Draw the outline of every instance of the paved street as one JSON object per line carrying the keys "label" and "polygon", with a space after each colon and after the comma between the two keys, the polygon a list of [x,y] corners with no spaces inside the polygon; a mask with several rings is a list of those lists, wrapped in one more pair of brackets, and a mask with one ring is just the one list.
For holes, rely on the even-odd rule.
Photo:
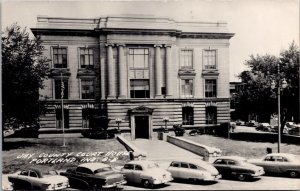
{"label": "paved street", "polygon": [[[234,180],[228,180],[220,179],[217,183],[211,184],[206,184],[200,183],[196,184],[192,183],[184,183],[172,182],[167,185],[158,187],[155,189],[160,190],[300,190],[300,183],[299,179],[294,179],[282,177],[278,177],[262,176],[261,178],[253,181],[243,182],[238,181]],[[123,185],[124,190],[147,190],[141,186],[133,185],[135,186],[129,185]]]}

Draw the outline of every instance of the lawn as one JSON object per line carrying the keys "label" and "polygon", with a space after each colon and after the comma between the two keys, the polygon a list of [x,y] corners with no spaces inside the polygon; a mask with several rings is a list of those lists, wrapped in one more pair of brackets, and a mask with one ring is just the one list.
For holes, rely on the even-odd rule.
{"label": "lawn", "polygon": [[[225,138],[212,136],[210,135],[201,135],[193,136],[185,135],[184,138],[198,143],[219,148],[222,150],[222,155],[235,155],[244,157],[249,158],[259,158],[263,157],[266,153],[266,149],[267,147],[272,148],[272,152],[277,152],[277,143],[261,142],[252,142],[244,141],[232,140]],[[281,152],[284,153],[291,153],[300,155],[300,149],[299,145],[290,144],[282,143],[281,146]]]}
{"label": "lawn", "polygon": [[[33,167],[58,170],[64,170],[68,167],[75,166],[80,163],[87,162],[105,162],[109,163],[113,166],[122,164],[128,160],[128,154],[123,146],[115,139],[100,140],[84,138],[79,136],[77,137],[66,137],[66,147],[62,147],[63,141],[62,137],[55,137],[34,138],[8,138],[4,140],[2,155],[2,160],[3,164],[2,169],[3,174],[9,173],[13,173],[20,169],[28,167]],[[61,154],[58,156],[48,156],[51,154]],[[111,163],[110,160],[114,160]]]}

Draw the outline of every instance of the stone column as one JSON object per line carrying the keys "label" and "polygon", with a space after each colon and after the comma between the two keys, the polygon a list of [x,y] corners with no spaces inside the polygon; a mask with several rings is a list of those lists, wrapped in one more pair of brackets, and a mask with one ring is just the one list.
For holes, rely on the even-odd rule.
{"label": "stone column", "polygon": [[108,73],[108,99],[112,99],[116,97],[116,93],[115,80],[115,68],[113,60],[113,48],[112,50],[113,44],[106,44],[107,50],[107,55]]}
{"label": "stone column", "polygon": [[125,66],[124,57],[124,44],[118,44],[118,56],[119,72],[119,98],[126,98],[126,81],[127,81],[126,77],[126,73],[127,71]]}
{"label": "stone column", "polygon": [[175,84],[175,82],[172,83],[172,72],[173,68],[172,70],[171,53],[171,45],[165,45],[166,51],[166,97],[172,97],[173,91],[173,87]]}
{"label": "stone column", "polygon": [[155,98],[162,98],[161,90],[162,84],[162,68],[161,55],[160,48],[163,46],[159,45],[154,45],[155,49],[155,83]]}

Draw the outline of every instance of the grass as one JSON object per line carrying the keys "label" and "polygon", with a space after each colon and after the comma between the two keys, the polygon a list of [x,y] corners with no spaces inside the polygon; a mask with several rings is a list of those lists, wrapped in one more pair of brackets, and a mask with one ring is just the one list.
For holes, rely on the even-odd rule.
{"label": "grass", "polygon": [[[209,146],[220,148],[222,151],[222,155],[228,155],[226,156],[234,155],[241,156],[247,158],[260,158],[266,155],[266,149],[267,147],[272,148],[272,152],[277,152],[277,143],[261,142],[252,142],[244,141],[232,140],[225,138],[212,136],[210,135],[201,135],[193,136],[185,135],[184,138],[195,142]],[[290,144],[282,143],[281,146],[281,152],[284,153],[291,153],[295,154],[300,155],[300,149],[299,145]]]}
{"label": "grass", "polygon": [[[101,162],[105,158],[105,154],[111,151],[117,152],[126,151],[126,149],[115,139],[99,140],[80,137],[66,137],[66,147],[62,147],[63,142],[61,137],[50,137],[48,138],[8,138],[4,140],[2,155],[2,170],[3,174],[9,173],[13,173],[20,169],[34,166],[34,167],[43,169],[56,170],[64,170],[68,167],[75,166],[80,163],[81,163],[84,158],[92,159],[95,162]],[[43,159],[38,156],[42,154],[61,153],[69,153],[73,152],[69,157],[73,157],[77,160],[73,162],[66,162],[62,161],[55,164],[38,164],[34,162],[30,163],[33,158],[38,159]],[[110,164],[113,165],[124,164],[124,161],[128,160],[128,156],[119,155],[118,160]],[[19,157],[28,154],[34,154],[32,158],[20,158]],[[83,153],[94,153],[94,156],[85,157]],[[116,157],[112,155],[108,157],[111,159]],[[79,153],[80,156],[75,156]],[[62,156],[57,158],[63,158]]]}

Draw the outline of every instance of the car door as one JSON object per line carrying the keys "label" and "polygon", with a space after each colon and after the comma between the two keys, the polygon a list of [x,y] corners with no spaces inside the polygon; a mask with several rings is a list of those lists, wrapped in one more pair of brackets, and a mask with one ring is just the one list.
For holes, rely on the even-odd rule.
{"label": "car door", "polygon": [[278,156],[276,160],[277,168],[276,167],[277,173],[286,173],[287,171],[288,170],[292,168],[292,165],[291,164],[286,157],[280,156]]}
{"label": "car door", "polygon": [[182,162],[180,163],[180,167],[177,172],[178,172],[178,177],[183,179],[187,179],[190,178],[189,166],[188,163]]}
{"label": "car door", "polygon": [[259,166],[263,167],[265,172],[268,173],[272,173],[276,172],[275,169],[276,169],[275,165],[276,165],[275,161],[275,157],[273,156],[268,156],[266,157],[265,157],[261,163],[257,164]]}
{"label": "car door", "polygon": [[[200,178],[200,169],[198,169],[197,165],[191,163],[187,164],[189,165],[189,171],[188,169],[189,173],[189,178],[195,179],[194,178],[198,179],[202,179],[205,178],[201,176]],[[204,170],[203,168],[202,170]]]}
{"label": "car door", "polygon": [[239,174],[241,172],[241,168],[240,168],[235,160],[229,160],[231,159],[227,160],[228,170],[228,174],[232,174],[236,175],[234,174]]}
{"label": "car door", "polygon": [[77,172],[73,174],[74,177],[84,181],[89,184],[86,186],[90,186],[94,184],[94,176],[92,170],[89,169],[84,167],[77,167],[76,171]]}
{"label": "car door", "polygon": [[123,168],[122,169],[122,174],[124,174],[126,179],[126,181],[131,182],[135,181],[134,180],[133,177],[134,165],[132,164],[125,164]]}
{"label": "car door", "polygon": [[218,170],[221,175],[222,173],[222,176],[227,176],[225,175],[231,174],[230,170],[227,164],[227,160],[223,159],[218,159],[213,163],[215,164],[213,164],[216,169]]}
{"label": "car door", "polygon": [[180,162],[173,161],[168,168],[168,170],[172,175],[173,178],[182,178],[180,177],[179,177],[180,163]]}
{"label": "car door", "polygon": [[145,169],[143,169],[141,165],[134,165],[134,169],[132,174],[133,182],[136,183],[141,183],[142,179],[141,181],[141,175]]}
{"label": "car door", "polygon": [[29,176],[27,178],[28,180],[31,184],[34,189],[42,188],[41,187],[41,181],[40,183],[39,178],[36,172],[31,170],[29,172]]}

